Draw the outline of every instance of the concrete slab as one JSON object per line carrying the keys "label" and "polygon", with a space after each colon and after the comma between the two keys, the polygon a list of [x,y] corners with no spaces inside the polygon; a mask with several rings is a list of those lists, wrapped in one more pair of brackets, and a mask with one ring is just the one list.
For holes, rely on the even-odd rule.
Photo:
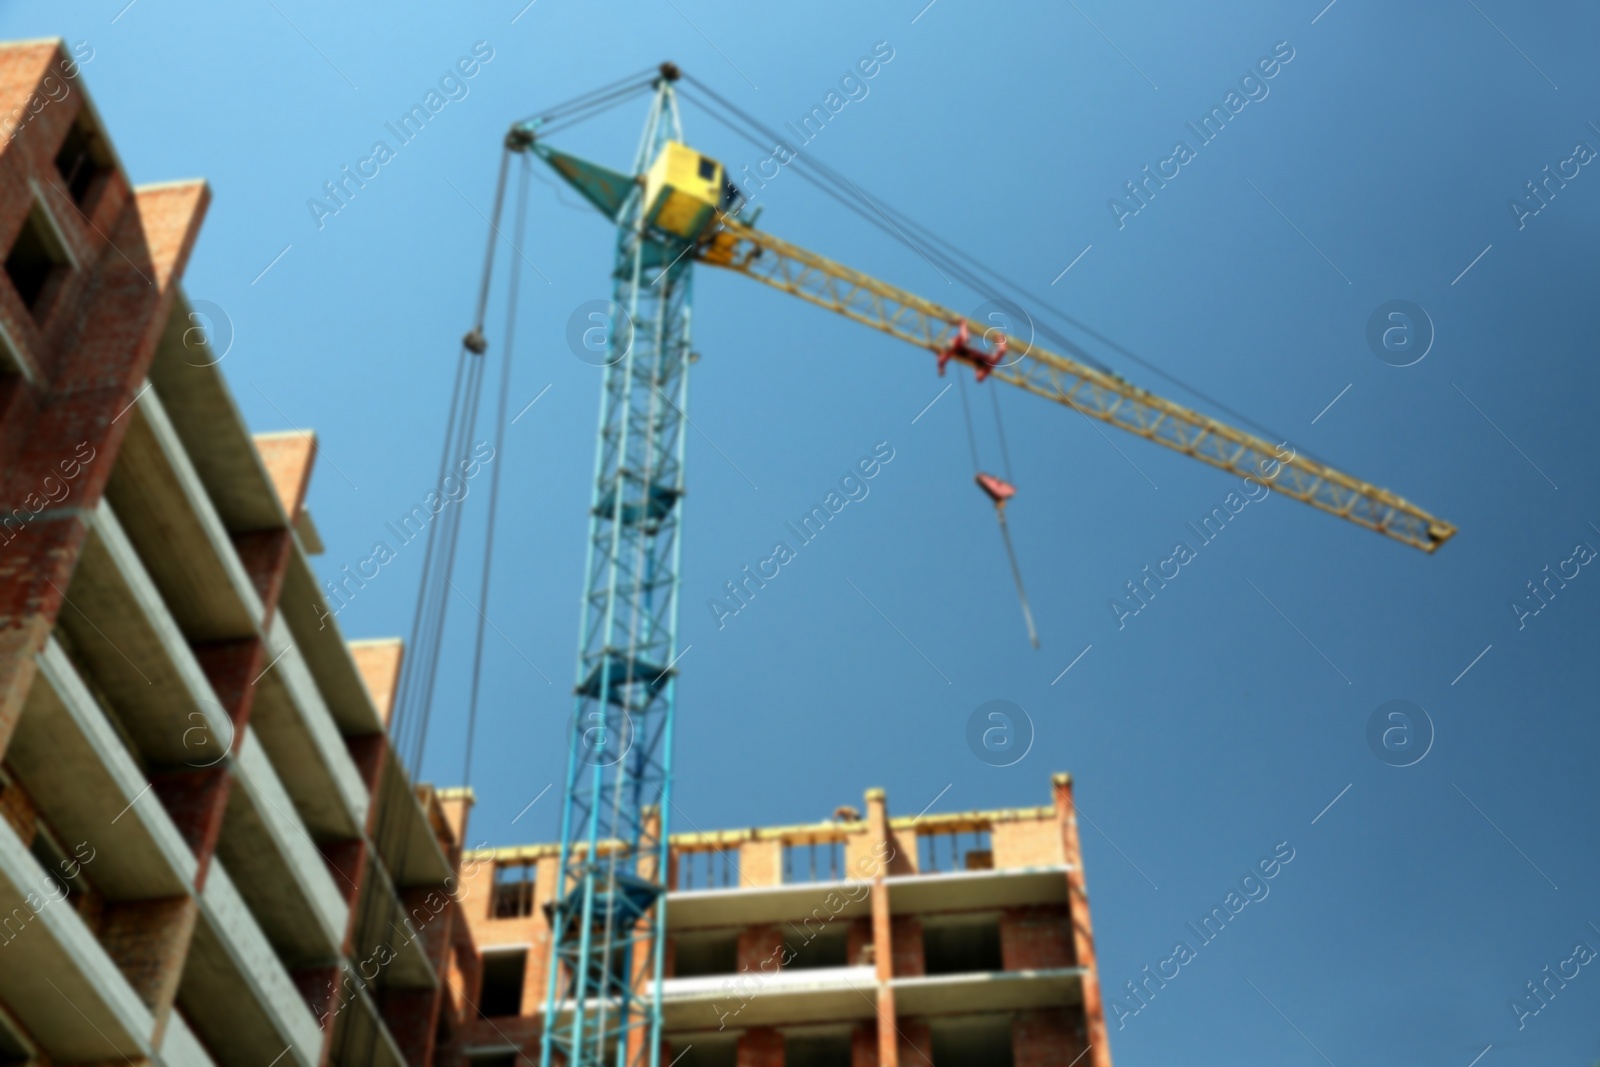
{"label": "concrete slab", "polygon": [[361,735],[383,732],[382,721],[365,687],[335,617],[329,613],[306,555],[298,546],[291,554],[279,602],[278,617],[285,620],[309,670],[317,680],[319,690],[341,733],[347,735]]}
{"label": "concrete slab", "polygon": [[1083,968],[1058,969],[992,972],[893,979],[892,984],[897,1012],[904,1015],[930,1015],[1019,1010],[1081,1003]]}
{"label": "concrete slab", "polygon": [[123,417],[129,420],[128,430],[106,489],[106,496],[184,635],[191,641],[214,641],[254,636],[264,610],[224,526],[153,390],[147,390]]}
{"label": "concrete slab", "polygon": [[193,883],[197,862],[156,796],[149,790],[147,778],[57,641],[53,638],[38,658],[39,672],[7,754],[7,763],[65,846],[92,849],[90,880],[107,900],[151,899],[186,894]]}
{"label": "concrete slab", "polygon": [[911,914],[1067,903],[1067,865],[1043,867],[951,872],[896,876],[886,878],[892,913]]}
{"label": "concrete slab", "polygon": [[353,759],[282,616],[275,616],[267,636],[267,657],[273,665],[258,682],[251,723],[312,836],[317,840],[346,839],[362,835],[371,802]]}
{"label": "concrete slab", "polygon": [[316,1067],[322,1040],[322,1029],[237,891],[226,867],[213,859],[201,901],[201,913],[179,991],[179,1001],[190,1024],[223,1062],[266,1062],[286,1051],[282,1063]]}
{"label": "concrete slab", "polygon": [[725,1022],[728,1027],[742,1027],[870,1019],[876,1014],[876,977],[871,966],[850,967],[783,970],[760,976],[731,975],[664,980],[662,987],[664,1026],[668,1032],[712,1029]]}
{"label": "concrete slab", "polygon": [[118,718],[144,760],[156,766],[183,766],[197,759],[196,727],[214,743],[231,741],[231,726],[215,699],[208,680],[110,505],[103,501],[96,509],[59,623],[113,705]]}
{"label": "concrete slab", "polygon": [[190,304],[180,292],[148,375],[226,528],[232,532],[279,528],[288,524],[218,364],[209,360],[220,360],[228,353],[197,348],[198,331],[191,331]]}
{"label": "concrete slab", "polygon": [[338,954],[349,919],[349,909],[340,888],[297,814],[252,728],[247,727],[233,763],[234,780],[216,853],[237,878],[238,892],[247,902],[268,939],[293,966],[320,962]]}
{"label": "concrete slab", "polygon": [[56,1064],[134,1059],[149,1055],[148,1040],[155,1024],[152,1016],[75,911],[60,901],[50,902],[46,876],[7,820],[0,818],[0,939],[4,939],[4,965],[0,967],[0,998]]}
{"label": "concrete slab", "polygon": [[674,892],[668,896],[667,919],[670,931],[781,922],[803,922],[805,918],[847,920],[870,915],[870,883],[833,881],[758,887],[744,887]]}

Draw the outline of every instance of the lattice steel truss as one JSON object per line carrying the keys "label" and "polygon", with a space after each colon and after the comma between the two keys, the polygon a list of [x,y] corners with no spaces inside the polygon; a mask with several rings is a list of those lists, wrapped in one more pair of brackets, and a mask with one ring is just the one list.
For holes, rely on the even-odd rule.
{"label": "lattice steel truss", "polygon": [[[562,820],[559,887],[552,914],[553,939],[541,1057],[543,1067],[614,1064],[618,1067],[658,1067],[661,1025],[659,990],[663,961],[678,599],[693,260],[683,242],[645,227],[641,188],[635,183],[617,210],[614,298],[607,335],[576,679],[576,695]],[[660,79],[633,169],[641,175],[667,141],[683,139],[671,82]]]}
{"label": "lattice steel truss", "polygon": [[[1008,337],[1007,359],[990,373],[996,378],[1241,477],[1269,478],[1275,489],[1295,499],[1430,553],[1455,534],[1456,528],[1390,491],[1361,481],[1306,456],[1285,451],[1260,438],[1165,399],[1111,374],[1048,350],[1030,338]],[[732,270],[936,353],[950,344],[965,320],[959,313],[729,218],[722,218],[713,239],[698,254],[702,262]],[[1000,331],[985,330],[985,341],[994,342]]]}

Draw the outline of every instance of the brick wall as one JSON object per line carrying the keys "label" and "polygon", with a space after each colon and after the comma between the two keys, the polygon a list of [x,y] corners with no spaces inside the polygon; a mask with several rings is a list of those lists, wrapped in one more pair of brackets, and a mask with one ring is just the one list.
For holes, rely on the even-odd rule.
{"label": "brick wall", "polygon": [[739,885],[744,886],[761,886],[782,884],[782,841],[751,841],[743,843],[739,849]]}
{"label": "brick wall", "polygon": [[766,973],[770,973],[777,969],[781,956],[785,936],[779,927],[772,925],[762,925],[745,928],[738,934],[736,967],[740,971],[748,970],[753,974],[762,974],[764,963]]}
{"label": "brick wall", "polygon": [[991,840],[995,869],[1008,869],[1059,865],[1065,862],[1060,833],[1056,820],[1052,818],[1041,819],[1011,820],[995,824],[991,830]]}
{"label": "brick wall", "polygon": [[932,1067],[932,1040],[928,1023],[900,1016],[897,1027],[899,1063],[901,1067]]}
{"label": "brick wall", "polygon": [[745,1032],[738,1039],[736,1054],[736,1067],[784,1067],[785,1059],[784,1038],[778,1031],[768,1028],[757,1028]]}
{"label": "brick wall", "polygon": [[863,1023],[853,1028],[851,1036],[851,1067],[879,1067],[877,1027],[875,1023]]}
{"label": "brick wall", "polygon": [[914,916],[896,916],[891,921],[891,932],[893,955],[893,974],[897,977],[911,977],[922,976],[926,973],[922,921]]}
{"label": "brick wall", "polygon": [[1069,1067],[1081,1063],[1085,1047],[1082,1030],[1070,1012],[1064,1009],[1026,1011],[1017,1015],[1012,1022],[1013,1059],[1015,1067]]}
{"label": "brick wall", "polygon": [[1008,909],[1001,915],[1000,928],[1003,968],[1009,971],[1069,967],[1073,965],[1072,940],[1066,906],[1035,906]]}

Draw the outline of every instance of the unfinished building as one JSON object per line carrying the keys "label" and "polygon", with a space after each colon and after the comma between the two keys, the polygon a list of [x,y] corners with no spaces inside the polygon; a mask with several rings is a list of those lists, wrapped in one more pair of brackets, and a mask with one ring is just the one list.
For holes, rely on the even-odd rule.
{"label": "unfinished building", "polygon": [[[882,790],[867,792],[865,816],[847,808],[824,823],[673,835],[670,842],[666,976],[662,989],[665,1041],[660,1063],[696,1067],[1110,1067],[1069,776],[1052,780],[1052,804],[1035,808],[890,817]],[[545,1008],[551,943],[547,907],[556,890],[559,846],[542,844],[466,852],[461,869],[461,902],[483,961],[476,1016],[463,1033],[464,1067],[507,1067],[539,1060],[540,1019]]]}
{"label": "unfinished building", "polygon": [[463,1010],[458,991],[477,964],[452,891],[467,798],[413,788],[384,730],[401,658],[398,641],[345,644],[307,562],[319,539],[303,504],[315,445],[305,432],[251,439],[179,285],[210,197],[203,181],[131,187],[67,52],[57,40],[0,45],[0,115],[14,116],[0,152],[0,749],[0,1064],[159,1063],[182,1067],[452,1062]]}

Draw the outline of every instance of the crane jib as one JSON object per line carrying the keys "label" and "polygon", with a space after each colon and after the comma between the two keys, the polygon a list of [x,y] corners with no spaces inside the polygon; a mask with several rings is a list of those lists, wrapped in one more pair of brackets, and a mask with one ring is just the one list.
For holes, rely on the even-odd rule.
{"label": "crane jib", "polygon": [[[1005,357],[992,364],[986,356],[962,361],[985,364],[982,377],[993,377],[1231,473],[1260,478],[1263,464],[1281,465],[1273,487],[1295,499],[1430,553],[1454,535],[1456,528],[1388,490],[1373,486],[1301,454],[1285,460],[1278,446],[1032,342],[990,331],[996,349],[1004,338]],[[943,356],[961,347],[965,316],[724,216],[699,249],[699,261],[739,273]]]}

